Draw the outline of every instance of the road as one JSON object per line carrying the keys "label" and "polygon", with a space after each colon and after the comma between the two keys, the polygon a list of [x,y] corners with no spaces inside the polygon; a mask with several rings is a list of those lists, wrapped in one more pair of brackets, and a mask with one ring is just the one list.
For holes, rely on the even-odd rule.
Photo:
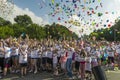
{"label": "road", "polygon": [[[55,77],[51,74],[53,73],[44,72],[40,72],[36,74],[29,73],[24,77],[22,78],[18,75],[20,74],[9,74],[4,78],[0,80],[64,80],[66,79],[62,77],[64,76]],[[120,70],[118,71],[108,71],[110,72],[106,71],[107,79],[110,80],[120,80]],[[79,79],[75,79],[73,80],[77,80]]]}

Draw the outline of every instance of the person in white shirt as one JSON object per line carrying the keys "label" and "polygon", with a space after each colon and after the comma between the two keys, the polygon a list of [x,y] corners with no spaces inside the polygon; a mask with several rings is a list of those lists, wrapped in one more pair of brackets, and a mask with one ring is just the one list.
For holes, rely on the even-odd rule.
{"label": "person in white shirt", "polygon": [[57,66],[58,62],[57,53],[57,49],[53,51],[53,67],[54,73],[53,73],[56,77],[58,74],[58,70]]}
{"label": "person in white shirt", "polygon": [[28,57],[28,51],[26,50],[26,46],[22,45],[19,51],[20,51],[19,54],[20,52],[19,61],[21,69],[21,77],[22,77],[27,74],[27,69],[28,59],[27,55]]}
{"label": "person in white shirt", "polygon": [[107,47],[108,59],[108,64],[110,64],[114,63],[114,55],[115,51],[111,44],[110,43],[108,47]]}
{"label": "person in white shirt", "polygon": [[85,66],[85,71],[87,75],[86,76],[87,79],[91,79],[92,77],[92,67],[91,62],[92,60],[90,54],[87,54]]}
{"label": "person in white shirt", "polygon": [[5,50],[4,59],[4,71],[3,75],[6,76],[8,68],[9,68],[9,69],[11,73],[11,51],[12,51],[10,47],[10,45],[7,41],[4,45],[4,52]]}
{"label": "person in white shirt", "polygon": [[33,46],[31,50],[31,70],[28,72],[32,72],[34,69],[34,74],[38,73],[37,72],[37,65],[38,53],[39,52],[36,46]]}
{"label": "person in white shirt", "polygon": [[38,48],[38,52],[37,56],[38,55],[37,65],[39,72],[41,70],[42,64],[42,47],[40,45]]}
{"label": "person in white shirt", "polygon": [[47,67],[48,71],[52,71],[53,59],[52,60],[53,56],[53,50],[52,49],[48,47],[47,54],[47,61],[48,67],[47,65],[48,69]]}
{"label": "person in white shirt", "polygon": [[47,50],[45,49],[43,49],[42,56],[42,67],[45,72],[47,69]]}
{"label": "person in white shirt", "polygon": [[18,57],[19,51],[19,49],[17,43],[13,43],[12,48],[11,46],[12,52],[11,51],[12,64],[12,68],[13,70],[11,71],[16,72],[19,70],[17,70],[18,68],[18,59],[19,55]]}
{"label": "person in white shirt", "polygon": [[80,51],[81,50],[77,49],[75,51],[75,69],[77,73],[78,78],[80,78],[80,72],[79,74],[80,68],[79,70],[80,66]]}
{"label": "person in white shirt", "polygon": [[85,59],[87,54],[85,50],[83,48],[80,53],[80,71],[81,79],[85,79],[85,66],[86,60]]}

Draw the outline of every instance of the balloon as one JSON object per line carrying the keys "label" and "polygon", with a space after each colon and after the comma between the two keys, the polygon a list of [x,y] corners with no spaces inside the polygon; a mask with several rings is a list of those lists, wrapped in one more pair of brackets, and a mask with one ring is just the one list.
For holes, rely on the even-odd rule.
{"label": "balloon", "polygon": [[114,12],[111,13],[114,14]]}
{"label": "balloon", "polygon": [[94,3],[95,1],[96,0],[91,1]]}
{"label": "balloon", "polygon": [[104,27],[106,27],[106,24],[104,24]]}
{"label": "balloon", "polygon": [[56,0],[52,0],[52,4],[54,4],[54,1]]}
{"label": "balloon", "polygon": [[111,27],[111,24],[108,24],[108,27]]}
{"label": "balloon", "polygon": [[89,0],[89,5],[91,2],[91,0]]}
{"label": "balloon", "polygon": [[108,14],[108,12],[105,12],[105,14]]}
{"label": "balloon", "polygon": [[92,25],[93,26],[96,24],[93,20]]}
{"label": "balloon", "polygon": [[77,8],[77,4],[74,4],[74,7]]}
{"label": "balloon", "polygon": [[96,9],[97,11],[98,7],[97,5],[95,9]]}
{"label": "balloon", "polygon": [[101,0],[98,0],[98,2],[101,2]]}
{"label": "balloon", "polygon": [[84,0],[84,3],[86,3],[86,0]]}
{"label": "balloon", "polygon": [[111,34],[112,34],[112,31],[108,32]]}
{"label": "balloon", "polygon": [[76,0],[72,0],[73,3],[76,3]]}
{"label": "balloon", "polygon": [[102,7],[103,7],[101,2],[100,5]]}
{"label": "balloon", "polygon": [[58,20],[61,20],[60,16],[59,18],[58,16]]}
{"label": "balloon", "polygon": [[108,22],[109,22],[109,20],[105,21]]}
{"label": "balloon", "polygon": [[92,10],[92,13],[95,14],[94,10]]}
{"label": "balloon", "polygon": [[101,17],[103,14],[102,13],[98,13],[98,17]]}

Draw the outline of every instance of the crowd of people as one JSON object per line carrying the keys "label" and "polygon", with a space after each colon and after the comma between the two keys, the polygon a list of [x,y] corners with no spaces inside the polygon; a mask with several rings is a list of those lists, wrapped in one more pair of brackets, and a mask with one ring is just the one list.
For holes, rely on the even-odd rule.
{"label": "crowd of people", "polygon": [[[21,77],[25,76],[28,72],[36,74],[37,73],[40,71],[42,72],[43,71],[53,72],[54,77],[55,76],[57,76],[61,73],[62,73],[67,77],[70,79],[72,79],[74,78],[73,73],[76,73],[78,78],[80,78],[83,80],[87,79],[85,78],[90,78],[92,77],[87,77],[92,75],[92,67],[99,66],[113,67],[111,68],[114,69],[115,67],[119,67],[120,53],[120,42],[116,42],[98,41],[87,41],[71,39],[72,40],[54,40],[50,38],[46,39],[43,39],[39,41],[35,39],[29,39],[29,37],[27,34],[25,39],[23,39],[21,35],[19,38],[14,38],[10,37],[6,39],[1,39],[0,42],[0,63],[1,77],[3,77],[4,78],[7,74],[9,69],[10,73],[20,73]],[[84,74],[88,73],[88,75],[87,76]]]}

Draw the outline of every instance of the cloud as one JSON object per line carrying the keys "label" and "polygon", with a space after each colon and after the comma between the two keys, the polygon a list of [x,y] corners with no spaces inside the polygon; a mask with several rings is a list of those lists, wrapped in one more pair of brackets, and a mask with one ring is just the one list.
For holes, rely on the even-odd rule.
{"label": "cloud", "polygon": [[49,22],[44,20],[40,17],[35,15],[32,11],[28,10],[30,9],[28,8],[23,9],[21,8],[16,5],[14,5],[14,8],[12,14],[8,14],[10,15],[6,17],[8,18],[5,18],[13,23],[15,23],[14,18],[19,15],[23,15],[26,14],[31,17],[32,21],[37,24],[41,25],[45,24],[49,24]]}

